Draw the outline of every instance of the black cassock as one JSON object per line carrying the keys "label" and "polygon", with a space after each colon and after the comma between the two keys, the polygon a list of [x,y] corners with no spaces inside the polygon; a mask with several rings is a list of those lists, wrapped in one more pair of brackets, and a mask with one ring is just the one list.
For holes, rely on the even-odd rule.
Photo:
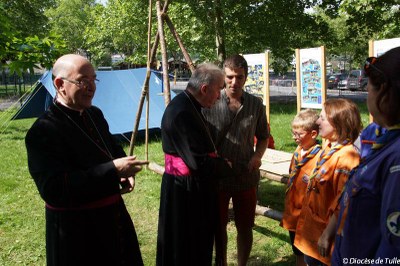
{"label": "black cassock", "polygon": [[93,106],[86,110],[81,114],[56,103],[50,106],[49,110],[36,121],[28,132],[25,140],[27,149],[29,170],[36,184],[40,194],[46,203],[46,243],[47,265],[143,265],[142,259],[134,226],[119,191],[119,179],[111,158],[125,157],[124,149],[115,143],[109,131],[108,125],[101,111]]}
{"label": "black cassock", "polygon": [[163,150],[166,155],[177,157],[184,162],[190,173],[185,175],[168,173],[167,168],[179,168],[176,163],[166,163],[166,170],[162,179],[159,218],[156,265],[211,265],[213,245],[216,223],[218,219],[216,193],[218,179],[233,175],[232,170],[224,159],[213,156],[215,149],[208,131],[207,123],[201,113],[201,105],[186,91],[176,96],[166,108],[162,121],[162,140]]}

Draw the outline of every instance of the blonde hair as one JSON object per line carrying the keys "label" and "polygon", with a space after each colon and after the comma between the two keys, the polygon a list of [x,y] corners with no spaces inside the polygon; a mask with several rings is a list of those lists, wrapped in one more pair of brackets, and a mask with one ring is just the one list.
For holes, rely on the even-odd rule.
{"label": "blonde hair", "polygon": [[313,130],[319,131],[319,127],[317,123],[316,123],[319,117],[318,113],[315,111],[311,109],[304,109],[299,112],[294,118],[291,124],[292,129],[302,129],[309,132]]}

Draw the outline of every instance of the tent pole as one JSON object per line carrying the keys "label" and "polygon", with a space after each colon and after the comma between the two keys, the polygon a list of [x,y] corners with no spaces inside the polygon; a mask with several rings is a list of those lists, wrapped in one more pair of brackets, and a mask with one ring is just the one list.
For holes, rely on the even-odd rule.
{"label": "tent pole", "polygon": [[[166,44],[164,32],[164,23],[163,18],[165,13],[161,11],[161,5],[160,0],[157,0],[156,5],[157,11],[158,27],[158,31],[160,39],[160,43],[162,59],[162,69],[164,88],[164,96],[165,106],[167,106],[171,100],[170,95],[170,88],[168,70],[168,65],[166,48]],[[164,4],[168,5],[169,0],[166,0]]]}
{"label": "tent pole", "polygon": [[[147,50],[147,70],[146,77],[148,72],[149,73],[150,73],[151,63],[151,36],[152,16],[152,0],[149,0],[148,29]],[[146,125],[145,146],[145,160],[148,160],[148,151],[149,131],[149,100],[150,102],[149,93],[149,87],[147,90],[146,100],[147,98],[146,107]]]}
{"label": "tent pole", "polygon": [[[148,57],[148,63],[146,75],[142,89],[142,92],[138,107],[138,110],[136,116],[134,128],[132,132],[129,151],[129,156],[133,156],[134,148],[136,137],[138,131],[140,118],[142,113],[143,106],[145,98],[148,94],[149,86],[149,82],[151,73],[150,66],[151,62],[154,62],[157,49],[159,42],[159,36],[158,32],[157,32],[153,46],[151,50],[150,57]],[[163,10],[166,11],[168,7],[168,2],[169,1],[165,2]],[[151,30],[150,26],[149,25],[148,35],[149,37]],[[151,5],[149,9],[149,15],[151,10]],[[151,16],[150,14],[149,16],[149,21],[151,20]],[[149,97],[148,100],[149,102]],[[146,127],[147,129],[147,124]]]}
{"label": "tent pole", "polygon": [[175,38],[180,48],[189,67],[192,73],[194,72],[195,68],[191,59],[185,47],[184,46],[182,41],[171,20],[168,15],[169,14],[165,14],[164,18],[171,32]]}

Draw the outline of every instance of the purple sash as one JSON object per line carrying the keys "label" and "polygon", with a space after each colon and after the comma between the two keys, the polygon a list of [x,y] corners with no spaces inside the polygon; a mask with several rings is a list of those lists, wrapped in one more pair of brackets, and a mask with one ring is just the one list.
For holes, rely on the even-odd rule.
{"label": "purple sash", "polygon": [[184,162],[180,157],[169,154],[165,154],[165,172],[168,174],[178,176],[186,176],[190,175],[190,170]]}

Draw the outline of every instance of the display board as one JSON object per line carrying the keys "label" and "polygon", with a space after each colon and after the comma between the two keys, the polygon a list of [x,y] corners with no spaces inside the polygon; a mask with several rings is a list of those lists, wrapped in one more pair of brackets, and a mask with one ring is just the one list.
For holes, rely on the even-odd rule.
{"label": "display board", "polygon": [[377,40],[373,41],[373,54],[371,55],[370,53],[370,56],[372,56],[378,57],[385,53],[387,51],[393,48],[398,47],[400,46],[400,38],[392,38],[394,39]]}
{"label": "display board", "polygon": [[247,92],[263,99],[263,103],[266,107],[266,115],[269,122],[269,75],[268,77],[269,72],[269,68],[268,64],[269,60],[269,51],[264,53],[256,54],[247,54],[242,56],[247,60],[248,68],[248,74],[244,89]]}
{"label": "display board", "polygon": [[323,47],[316,47],[318,48],[298,49],[296,55],[297,59],[296,61],[297,63],[296,70],[299,71],[298,89],[299,91],[298,95],[300,104],[300,108],[305,108],[322,109],[322,105],[325,99],[325,62],[324,58],[325,56]]}
{"label": "display board", "polygon": [[[380,56],[389,50],[393,48],[398,47],[400,46],[400,38],[392,38],[394,39],[374,40],[370,40],[369,43],[369,56],[379,57]],[[374,120],[371,114],[369,116],[369,121],[370,123]]]}
{"label": "display board", "polygon": [[264,98],[265,80],[264,73],[269,73],[266,70],[265,61],[266,61],[264,52],[261,54],[248,54],[243,56],[246,60],[248,64],[248,76],[245,85],[245,91],[252,94]]}

